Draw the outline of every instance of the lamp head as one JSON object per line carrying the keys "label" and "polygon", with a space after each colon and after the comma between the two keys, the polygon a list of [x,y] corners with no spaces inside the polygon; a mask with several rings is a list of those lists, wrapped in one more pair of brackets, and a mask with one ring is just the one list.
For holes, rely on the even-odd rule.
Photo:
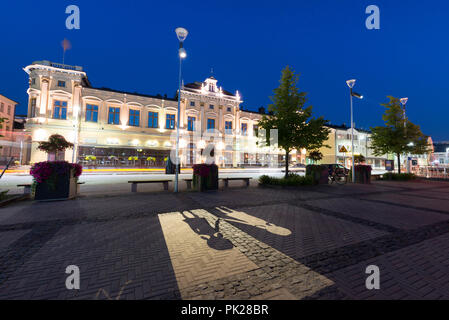
{"label": "lamp head", "polygon": [[405,106],[408,100],[408,99],[406,96],[405,98],[401,98],[400,101],[400,103],[404,106]]}
{"label": "lamp head", "polygon": [[187,38],[188,32],[185,28],[179,27],[175,30],[178,39],[181,43],[182,42]]}
{"label": "lamp head", "polygon": [[179,51],[179,57],[182,59],[186,58],[187,54],[185,49],[184,48],[180,48]]}
{"label": "lamp head", "polygon": [[360,94],[353,91],[352,90],[351,95],[359,99],[363,99],[363,95]]}
{"label": "lamp head", "polygon": [[352,80],[347,80],[346,82],[348,86],[348,87],[352,89],[354,87],[356,80],[354,79],[350,79]]}

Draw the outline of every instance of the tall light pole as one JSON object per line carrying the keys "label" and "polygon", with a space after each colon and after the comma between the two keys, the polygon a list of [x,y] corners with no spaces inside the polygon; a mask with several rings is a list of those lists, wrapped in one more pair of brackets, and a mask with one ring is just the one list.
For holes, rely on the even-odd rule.
{"label": "tall light pole", "polygon": [[175,31],[179,42],[179,49],[178,53],[179,57],[179,73],[178,96],[178,102],[177,121],[176,148],[175,177],[175,181],[174,192],[177,193],[178,191],[179,171],[180,167],[179,152],[179,146],[180,124],[180,111],[181,97],[182,75],[182,59],[186,58],[187,55],[185,50],[183,47],[183,43],[186,38],[188,34],[187,30],[181,27],[177,27]]}
{"label": "tall light pole", "polygon": [[350,89],[350,100],[351,120],[351,141],[352,147],[351,145],[352,161],[352,182],[355,183],[355,175],[354,146],[354,132],[353,111],[353,101],[352,97],[354,96],[360,99],[363,99],[363,96],[355,92],[353,92],[353,88],[355,84],[356,80],[355,79],[351,79],[351,80],[346,81],[347,84]]}
{"label": "tall light pole", "polygon": [[[405,98],[401,98],[400,101],[401,104],[403,109],[403,116],[404,124],[405,136],[407,136],[406,129],[407,131],[406,123],[407,125],[406,116],[406,106],[405,108],[407,101],[408,103],[408,99],[406,96]],[[410,167],[409,162],[408,155],[407,153],[406,166],[407,173],[410,173]],[[398,164],[399,166],[401,165],[399,164]]]}

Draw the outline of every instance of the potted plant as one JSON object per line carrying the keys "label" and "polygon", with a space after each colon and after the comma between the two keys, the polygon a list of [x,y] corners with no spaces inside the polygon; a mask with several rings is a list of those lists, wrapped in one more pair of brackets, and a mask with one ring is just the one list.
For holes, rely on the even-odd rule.
{"label": "potted plant", "polygon": [[87,155],[84,159],[88,161],[88,168],[96,168],[96,158],[97,160],[96,156],[92,155]]}
{"label": "potted plant", "polygon": [[58,134],[53,134],[55,135],[50,136],[48,141],[39,142],[38,149],[47,153],[48,155],[48,161],[61,161],[65,159],[65,150],[69,148],[73,148],[73,144],[67,141],[63,136]]}
{"label": "potted plant", "polygon": [[73,147],[73,144],[67,142],[63,136],[59,135],[52,135],[47,142],[40,142],[37,149],[47,152],[49,161],[35,163],[31,168],[30,173],[33,177],[33,191],[35,200],[63,200],[75,197],[77,192],[77,181],[82,172],[82,167],[77,164],[72,164],[65,161],[56,161],[50,159],[57,159],[63,157],[66,149]]}
{"label": "potted plant", "polygon": [[199,191],[218,190],[218,166],[214,164],[197,164],[193,166],[193,188]]}

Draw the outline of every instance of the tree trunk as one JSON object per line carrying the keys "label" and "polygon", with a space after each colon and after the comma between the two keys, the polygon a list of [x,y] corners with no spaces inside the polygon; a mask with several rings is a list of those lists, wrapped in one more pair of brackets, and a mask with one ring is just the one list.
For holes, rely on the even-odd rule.
{"label": "tree trunk", "polygon": [[400,159],[400,155],[401,154],[397,153],[398,165],[398,172],[400,175],[401,171],[401,166]]}
{"label": "tree trunk", "polygon": [[289,167],[289,153],[290,152],[286,151],[285,167],[285,178],[289,177],[288,176],[289,170],[288,171]]}

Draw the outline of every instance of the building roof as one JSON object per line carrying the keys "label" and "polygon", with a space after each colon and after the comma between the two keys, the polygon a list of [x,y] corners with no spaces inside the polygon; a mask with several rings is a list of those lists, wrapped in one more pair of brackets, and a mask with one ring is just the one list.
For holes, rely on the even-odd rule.
{"label": "building roof", "polygon": [[1,96],[11,101],[17,105],[18,104],[20,104],[14,100],[12,100],[12,99],[5,96],[1,94],[0,95]]}
{"label": "building roof", "polygon": [[434,148],[434,152],[439,153],[446,153],[446,152],[449,147],[449,142],[437,142],[433,144]]}
{"label": "building roof", "polygon": [[129,92],[112,89],[104,87],[98,88],[92,87],[88,87],[91,89],[105,91],[118,93],[137,96],[150,98],[161,99],[172,101],[177,101],[177,99],[173,98],[165,97],[159,94],[157,95],[153,95],[143,94],[135,92]]}
{"label": "building roof", "polygon": [[[201,82],[197,82],[196,80],[196,82],[185,84],[183,87],[184,90],[188,91],[192,91],[201,90],[203,85],[203,83]],[[235,95],[228,91],[224,89],[222,89],[222,93],[225,95],[232,97],[235,97]],[[209,78],[215,80],[215,78],[211,77]]]}
{"label": "building roof", "polygon": [[[335,129],[346,130],[350,129],[350,127],[347,127],[346,124],[338,125],[336,125],[328,124],[327,127]],[[359,128],[355,127],[354,129],[358,131],[359,132],[371,133],[371,131],[369,130]]]}

